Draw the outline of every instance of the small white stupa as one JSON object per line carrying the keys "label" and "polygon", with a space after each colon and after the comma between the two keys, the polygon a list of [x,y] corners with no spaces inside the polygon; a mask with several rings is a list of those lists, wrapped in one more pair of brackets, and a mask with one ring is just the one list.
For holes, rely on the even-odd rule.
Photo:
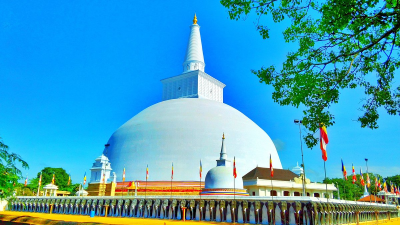
{"label": "small white stupa", "polygon": [[243,181],[241,176],[237,175],[236,179],[234,179],[234,169],[231,165],[231,161],[227,159],[227,155],[224,143],[225,137],[223,133],[221,150],[220,154],[220,158],[217,162],[217,166],[208,171],[205,178],[205,187],[199,195],[236,195],[249,196],[245,189],[243,189]]}

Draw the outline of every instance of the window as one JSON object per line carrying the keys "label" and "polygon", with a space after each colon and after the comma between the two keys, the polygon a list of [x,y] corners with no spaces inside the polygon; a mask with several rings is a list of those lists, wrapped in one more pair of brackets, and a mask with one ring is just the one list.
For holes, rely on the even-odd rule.
{"label": "window", "polygon": [[255,196],[255,192],[252,192],[252,196]]}
{"label": "window", "polygon": [[300,196],[300,192],[294,192],[294,196]]}
{"label": "window", "polygon": [[320,197],[320,194],[318,193],[314,193],[314,197]]}
{"label": "window", "polygon": [[307,196],[310,196],[310,194],[311,193],[307,192]]}
{"label": "window", "polygon": [[275,190],[271,190],[270,195],[271,196],[277,196],[277,191]]}
{"label": "window", "polygon": [[289,191],[285,191],[283,192],[284,196],[290,196],[290,192]]}

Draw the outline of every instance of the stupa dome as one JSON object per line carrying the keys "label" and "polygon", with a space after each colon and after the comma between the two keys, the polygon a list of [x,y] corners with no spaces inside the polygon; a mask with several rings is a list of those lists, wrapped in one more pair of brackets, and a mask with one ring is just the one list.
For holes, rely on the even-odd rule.
{"label": "stupa dome", "polygon": [[[220,136],[223,132],[230,137],[226,147],[230,150],[231,157],[235,156],[238,166],[236,171],[240,174],[245,174],[257,165],[267,164],[271,153],[275,168],[282,168],[275,146],[268,135],[250,119],[240,112],[232,107],[223,103],[223,92],[224,84],[206,73],[200,34],[200,28],[195,17],[190,28],[190,36],[182,74],[161,80],[163,86],[162,97],[163,101],[147,108],[132,118],[115,131],[110,138],[103,153],[110,161],[119,182],[122,178],[122,174],[124,167],[126,171],[126,180],[130,181],[137,180],[144,180],[146,176],[146,166],[149,166],[149,180],[171,180],[171,164],[174,163],[174,180],[199,180],[199,161],[203,160],[203,171],[207,171],[215,166],[214,161],[215,150],[220,147]],[[97,173],[92,173],[92,177],[97,177]],[[214,173],[225,173],[219,170]]]}
{"label": "stupa dome", "polygon": [[[169,180],[171,176],[171,163],[174,162],[174,180],[199,180],[199,160],[203,159],[203,172],[215,167],[215,151],[221,147],[220,137],[223,132],[230,138],[226,145],[231,157],[236,156],[238,174],[245,174],[257,165],[267,164],[271,153],[275,168],[282,168],[280,160],[275,147],[269,136],[256,124],[242,113],[232,107],[221,102],[206,99],[194,98],[181,98],[164,101],[151,106],[139,113],[124,124],[113,133],[108,142],[109,146],[103,152],[109,159],[113,167],[113,171],[120,175],[126,167],[126,180],[145,180],[146,165],[149,164],[149,180]],[[119,175],[117,181],[121,180],[123,176]]]}
{"label": "stupa dome", "polygon": [[238,173],[238,175],[234,184],[233,172],[233,168],[231,167],[221,166],[217,166],[208,171],[208,172],[205,179],[205,189],[209,189],[228,188],[233,188],[235,187],[239,189],[243,189],[243,183],[242,178]]}

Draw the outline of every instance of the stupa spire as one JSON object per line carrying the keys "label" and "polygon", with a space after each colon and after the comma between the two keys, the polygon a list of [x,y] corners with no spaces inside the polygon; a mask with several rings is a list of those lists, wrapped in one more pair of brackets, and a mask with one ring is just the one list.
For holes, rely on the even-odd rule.
{"label": "stupa spire", "polygon": [[205,65],[203,53],[201,40],[200,31],[199,32],[200,27],[197,23],[197,18],[196,13],[194,16],[193,23],[190,27],[191,30],[188,45],[184,63],[183,64],[183,72],[185,73],[187,72],[199,70],[204,72]]}
{"label": "stupa spire", "polygon": [[196,14],[194,15],[193,24],[197,24],[197,18]]}
{"label": "stupa spire", "polygon": [[225,139],[225,136],[223,132],[222,141],[220,156],[220,159],[217,160],[217,166],[230,166],[230,162],[231,161],[227,160],[227,155],[224,143]]}
{"label": "stupa spire", "polygon": [[220,160],[225,160],[227,159],[227,155],[224,143],[225,137],[223,132],[222,143],[220,155]]}

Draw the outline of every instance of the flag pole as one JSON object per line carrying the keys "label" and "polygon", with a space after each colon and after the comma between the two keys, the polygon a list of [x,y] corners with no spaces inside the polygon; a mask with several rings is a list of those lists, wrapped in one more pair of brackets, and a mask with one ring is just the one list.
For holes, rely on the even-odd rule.
{"label": "flag pole", "polygon": [[[235,156],[234,159],[234,175],[233,173],[234,177],[233,175],[234,179],[234,200],[236,206],[235,194],[236,195],[235,183],[236,175],[236,171]],[[233,207],[233,222],[235,225],[235,210],[234,210],[235,208]]]}
{"label": "flag pole", "polygon": [[[200,204],[201,200],[201,185],[202,171],[202,167],[201,158],[200,160],[200,172],[199,187],[200,191],[199,193],[199,197],[200,199],[199,204]],[[200,205],[199,206],[199,209],[200,213],[199,220],[201,220],[202,211]]]}
{"label": "flag pole", "polygon": [[171,191],[170,189],[171,197],[171,202],[172,200],[172,186],[173,172],[173,162],[172,164],[172,168],[171,181]]}
{"label": "flag pole", "polygon": [[200,173],[199,186],[200,190],[199,194],[200,200],[201,202],[201,183],[202,169],[202,164],[200,159]]}
{"label": "flag pole", "polygon": [[[147,191],[147,187],[148,173],[148,166],[147,164],[146,173],[146,179],[145,194],[145,199],[144,204],[146,204]],[[145,212],[144,210],[143,212],[143,219],[145,215],[145,213],[144,212]],[[146,210],[146,206],[144,206],[145,210]]]}
{"label": "flag pole", "polygon": [[326,187],[326,191],[325,195],[326,193],[327,203],[329,200],[329,198],[327,190],[327,182],[326,177],[327,179],[326,172],[326,162],[324,159],[324,165],[325,177]]}

